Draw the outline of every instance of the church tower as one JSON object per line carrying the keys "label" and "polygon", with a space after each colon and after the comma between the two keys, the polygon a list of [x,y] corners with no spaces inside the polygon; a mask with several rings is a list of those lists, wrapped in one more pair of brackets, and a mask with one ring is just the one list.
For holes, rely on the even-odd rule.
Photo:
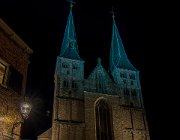
{"label": "church tower", "polygon": [[[55,85],[54,102],[53,117],[52,136],[52,140],[69,140],[74,139],[75,134],[83,135],[83,128],[82,130],[84,120],[83,95],[83,90],[84,68],[84,61],[80,58],[78,50],[78,46],[76,36],[72,12],[73,3],[71,2],[70,8],[70,12],[68,18],[63,40],[60,54],[57,58],[56,68],[55,73]],[[80,139],[80,137],[76,138],[76,139],[81,140],[83,137],[82,135]]]}
{"label": "church tower", "polygon": [[139,71],[132,65],[127,56],[117,27],[115,21],[115,17],[113,12],[112,19],[112,36],[110,49],[109,70],[109,74],[102,65],[100,57],[97,60],[97,64],[86,80],[84,77],[84,63],[79,54],[72,12],[73,2],[70,1],[71,5],[63,40],[60,54],[57,58],[56,63],[55,76],[54,85],[55,83],[54,92],[54,101],[53,110],[52,127],[38,137],[38,140],[150,140],[148,127],[145,110],[143,104],[140,81],[139,75]]}
{"label": "church tower", "polygon": [[124,103],[126,105],[134,106],[139,107],[143,107],[142,96],[141,92],[141,88],[139,76],[139,71],[132,65],[127,56],[121,39],[118,29],[115,22],[115,16],[113,12],[112,15],[113,20],[112,25],[112,36],[110,54],[110,68],[109,68],[115,82],[115,83],[123,93]]}

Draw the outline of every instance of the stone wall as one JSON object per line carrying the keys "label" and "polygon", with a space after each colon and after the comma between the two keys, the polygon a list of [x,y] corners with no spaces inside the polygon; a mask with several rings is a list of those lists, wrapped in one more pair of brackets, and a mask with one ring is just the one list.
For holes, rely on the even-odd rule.
{"label": "stone wall", "polygon": [[[56,122],[58,121],[54,122],[52,129],[53,129],[52,132],[52,140],[62,140],[60,139],[65,140],[85,140],[84,131],[84,125],[85,127],[84,123],[80,123],[64,122]],[[43,137],[43,135],[42,133],[39,137]],[[38,138],[38,140],[42,140],[39,138]],[[50,134],[49,136],[51,136]]]}
{"label": "stone wall", "polygon": [[111,109],[112,121],[113,139],[116,140],[145,140],[149,139],[149,133],[147,128],[148,128],[145,118],[144,114],[144,109],[142,108],[133,108],[126,106],[122,106],[121,100],[120,100],[118,96],[96,93],[85,92],[85,130],[86,140],[95,140],[96,138],[96,127],[95,108],[95,104],[99,99],[103,99],[107,101]]}

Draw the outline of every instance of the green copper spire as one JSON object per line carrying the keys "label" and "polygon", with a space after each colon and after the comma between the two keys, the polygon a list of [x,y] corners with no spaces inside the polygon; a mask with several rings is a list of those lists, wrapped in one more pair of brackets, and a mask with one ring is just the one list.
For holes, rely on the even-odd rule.
{"label": "green copper spire", "polygon": [[113,10],[111,13],[112,13],[113,24],[112,25],[112,37],[110,53],[110,69],[111,73],[113,71],[115,67],[118,68],[133,70],[137,71],[136,70],[136,69],[130,62],[125,52],[123,44],[117,27],[114,19],[115,17]]}
{"label": "green copper spire", "polygon": [[60,57],[63,57],[73,59],[81,60],[80,55],[79,57],[78,46],[76,37],[76,33],[75,30],[73,17],[72,13],[72,9],[74,3],[76,3],[71,0],[69,0],[70,4],[70,12],[68,18],[66,27],[63,40],[61,50]]}

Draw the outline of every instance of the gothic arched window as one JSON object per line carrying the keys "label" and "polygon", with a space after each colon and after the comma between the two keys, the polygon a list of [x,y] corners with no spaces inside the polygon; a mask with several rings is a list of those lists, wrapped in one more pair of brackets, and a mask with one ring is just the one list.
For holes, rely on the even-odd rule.
{"label": "gothic arched window", "polygon": [[96,118],[96,139],[99,140],[113,140],[112,127],[111,117],[111,113],[108,105],[106,101],[104,100],[99,100],[96,104],[95,108]]}

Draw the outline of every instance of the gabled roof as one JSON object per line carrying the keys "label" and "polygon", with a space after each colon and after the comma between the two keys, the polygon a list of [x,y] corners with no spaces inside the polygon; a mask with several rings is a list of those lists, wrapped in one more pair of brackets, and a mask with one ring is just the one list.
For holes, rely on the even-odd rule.
{"label": "gabled roof", "polygon": [[89,87],[91,91],[91,88],[96,90],[96,92],[108,93],[109,92],[108,87],[113,85],[113,80],[111,79],[106,71],[101,64],[101,60],[102,59],[98,58],[98,63],[90,75],[87,79],[87,80],[90,84]]}

